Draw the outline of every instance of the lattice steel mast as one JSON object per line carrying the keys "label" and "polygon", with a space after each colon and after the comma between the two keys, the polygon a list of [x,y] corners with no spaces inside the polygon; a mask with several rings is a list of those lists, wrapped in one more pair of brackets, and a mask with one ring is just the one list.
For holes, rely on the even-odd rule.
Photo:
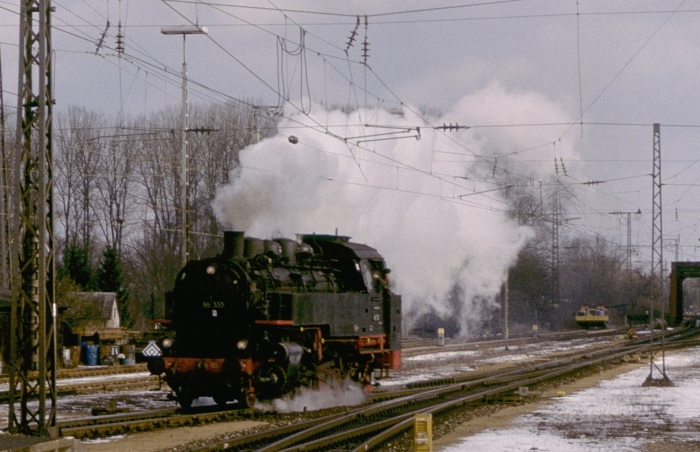
{"label": "lattice steel mast", "polygon": [[8,290],[10,288],[9,273],[9,220],[8,180],[9,166],[11,163],[10,153],[7,147],[6,134],[5,113],[5,109],[3,93],[2,58],[0,54],[0,157],[1,161],[0,166],[0,289]]}
{"label": "lattice steel mast", "polygon": [[[55,263],[54,258],[52,174],[51,7],[50,0],[22,0],[20,11],[17,147],[13,162],[12,231],[11,261],[12,293],[10,388],[9,423],[11,430],[27,434],[42,435],[55,434],[56,416],[56,336],[54,290]],[[31,400],[37,400],[39,405],[29,404]],[[21,406],[18,414],[16,406],[17,402]]]}
{"label": "lattice steel mast", "polygon": [[626,257],[626,268],[627,278],[630,274],[632,269],[632,236],[631,219],[631,215],[634,214],[641,215],[641,209],[637,209],[639,210],[635,212],[624,212],[618,211],[610,212],[611,215],[627,215],[627,234]]}
{"label": "lattice steel mast", "polygon": [[[644,385],[670,383],[665,368],[665,345],[664,341],[665,327],[665,318],[664,299],[663,256],[662,201],[661,190],[662,186],[661,171],[660,123],[653,123],[653,163],[652,230],[652,246],[651,265],[652,293],[649,320],[650,318],[651,342],[653,346],[654,334],[654,306],[658,303],[660,311],[660,326],[663,331],[661,337],[662,367],[658,369],[653,360],[654,354],[650,352],[650,372]],[[654,367],[662,374],[660,379],[653,379]]]}

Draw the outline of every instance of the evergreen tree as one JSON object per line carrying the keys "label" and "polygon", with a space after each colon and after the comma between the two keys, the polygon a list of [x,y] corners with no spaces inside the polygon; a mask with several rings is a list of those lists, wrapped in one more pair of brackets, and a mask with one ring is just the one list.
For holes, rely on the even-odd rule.
{"label": "evergreen tree", "polygon": [[127,303],[128,299],[128,292],[124,286],[119,257],[115,248],[107,247],[104,252],[101,264],[97,271],[96,281],[97,289],[103,292],[113,292],[117,294],[117,301],[119,309],[120,318],[122,325],[129,325],[131,320]]}
{"label": "evergreen tree", "polygon": [[71,245],[66,248],[63,261],[63,266],[59,271],[59,276],[68,277],[73,281],[84,291],[92,290],[94,288],[93,279],[93,271],[89,261],[89,255],[88,250],[79,247],[75,245]]}

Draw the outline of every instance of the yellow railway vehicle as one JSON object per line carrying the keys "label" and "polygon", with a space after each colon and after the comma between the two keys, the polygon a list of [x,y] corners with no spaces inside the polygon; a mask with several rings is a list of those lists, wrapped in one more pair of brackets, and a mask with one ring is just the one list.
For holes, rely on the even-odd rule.
{"label": "yellow railway vehicle", "polygon": [[576,314],[575,320],[577,325],[585,329],[596,328],[607,328],[609,318],[607,309],[603,306],[594,307],[582,306]]}

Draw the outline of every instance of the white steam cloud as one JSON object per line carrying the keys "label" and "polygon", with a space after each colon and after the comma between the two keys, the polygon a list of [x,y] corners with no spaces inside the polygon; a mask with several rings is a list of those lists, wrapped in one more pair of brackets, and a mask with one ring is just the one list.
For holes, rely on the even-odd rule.
{"label": "white steam cloud", "polygon": [[[261,238],[294,237],[298,233],[343,234],[378,249],[392,270],[395,291],[404,297],[404,312],[420,313],[430,311],[457,317],[463,335],[478,326],[483,309],[499,294],[506,273],[533,232],[508,218],[503,196],[508,174],[533,175],[553,171],[553,158],[564,154],[564,144],[550,142],[557,131],[523,127],[479,128],[446,131],[436,130],[433,126],[447,124],[471,125],[476,124],[557,123],[568,122],[561,110],[536,93],[509,93],[496,84],[461,100],[454,109],[440,118],[429,118],[430,124],[406,107],[400,114],[378,109],[351,112],[328,111],[315,104],[308,115],[290,113],[279,124],[279,134],[242,150],[241,165],[232,176],[232,183],[219,189],[213,206],[225,228],[245,231],[247,235]],[[298,136],[298,144],[291,144],[287,137]]]}
{"label": "white steam cloud", "polygon": [[367,395],[362,388],[359,383],[348,380],[341,381],[337,380],[316,388],[299,387],[294,393],[279,399],[274,399],[268,402],[257,401],[255,405],[255,409],[263,411],[271,411],[282,413],[313,411],[341,406],[356,406],[367,402]]}

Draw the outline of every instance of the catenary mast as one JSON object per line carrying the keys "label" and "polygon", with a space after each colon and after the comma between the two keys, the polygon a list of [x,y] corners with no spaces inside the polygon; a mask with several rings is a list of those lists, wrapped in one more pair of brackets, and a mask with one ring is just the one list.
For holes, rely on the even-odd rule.
{"label": "catenary mast", "polygon": [[[55,264],[54,260],[52,152],[51,21],[51,0],[22,0],[20,8],[17,145],[13,160],[11,210],[12,217],[11,276],[12,301],[9,423],[10,430],[33,435],[55,435],[56,415],[56,337],[54,287]],[[38,404],[28,403],[37,400]]]}

